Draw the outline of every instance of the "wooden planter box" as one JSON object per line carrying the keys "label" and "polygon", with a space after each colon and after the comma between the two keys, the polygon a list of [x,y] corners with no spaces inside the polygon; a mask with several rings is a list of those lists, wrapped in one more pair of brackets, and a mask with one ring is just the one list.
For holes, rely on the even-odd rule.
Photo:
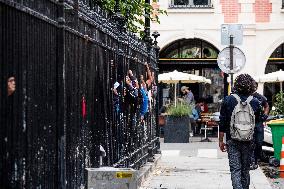
{"label": "wooden planter box", "polygon": [[191,125],[189,116],[177,117],[171,116],[167,116],[166,119],[166,123],[164,126],[164,142],[167,143],[188,143],[189,141],[189,129]]}

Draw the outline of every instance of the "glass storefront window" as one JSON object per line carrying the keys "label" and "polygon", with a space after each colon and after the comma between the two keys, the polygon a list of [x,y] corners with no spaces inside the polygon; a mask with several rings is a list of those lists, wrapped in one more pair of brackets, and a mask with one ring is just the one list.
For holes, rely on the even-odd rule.
{"label": "glass storefront window", "polygon": [[284,58],[284,43],[282,44],[278,47],[276,49],[272,54],[270,58]]}
{"label": "glass storefront window", "polygon": [[203,58],[201,59],[208,58],[217,58],[218,54],[218,53],[217,49],[208,43],[202,40],[198,39],[186,39],[175,42],[164,49],[161,53],[160,57],[169,58],[189,58],[196,59]]}

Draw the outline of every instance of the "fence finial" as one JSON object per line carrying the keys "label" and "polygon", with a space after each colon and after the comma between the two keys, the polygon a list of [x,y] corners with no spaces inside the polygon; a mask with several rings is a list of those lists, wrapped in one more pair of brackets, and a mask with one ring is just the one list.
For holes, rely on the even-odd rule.
{"label": "fence finial", "polygon": [[152,33],[152,35],[154,38],[154,43],[153,43],[155,48],[159,48],[157,44],[158,44],[157,39],[160,35],[159,32],[155,31]]}

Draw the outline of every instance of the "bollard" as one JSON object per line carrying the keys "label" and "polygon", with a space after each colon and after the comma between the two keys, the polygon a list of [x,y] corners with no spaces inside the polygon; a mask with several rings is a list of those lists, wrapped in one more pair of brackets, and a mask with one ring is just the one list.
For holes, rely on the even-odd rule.
{"label": "bollard", "polygon": [[151,144],[148,146],[148,161],[150,162],[154,162],[153,152],[153,148]]}
{"label": "bollard", "polygon": [[280,163],[280,169],[279,167],[280,174],[280,178],[284,178],[284,137],[282,137],[282,143],[281,154],[280,158],[281,156]]}
{"label": "bollard", "polygon": [[103,147],[100,145],[100,166],[104,165],[103,164],[103,157],[107,156],[106,155],[106,153]]}

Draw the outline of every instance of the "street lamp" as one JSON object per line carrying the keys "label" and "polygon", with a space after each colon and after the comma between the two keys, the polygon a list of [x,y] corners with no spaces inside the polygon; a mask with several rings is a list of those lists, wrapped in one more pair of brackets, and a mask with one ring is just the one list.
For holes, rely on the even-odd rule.
{"label": "street lamp", "polygon": [[116,0],[115,3],[114,12],[115,10],[115,15],[113,17],[118,25],[121,29],[124,28],[125,24],[125,19],[121,12],[120,5],[120,0]]}
{"label": "street lamp", "polygon": [[117,13],[120,13],[121,12],[119,2],[120,4],[120,0],[116,0],[115,3],[114,11]]}
{"label": "street lamp", "polygon": [[[144,40],[150,44],[152,43],[152,39],[150,35],[150,13],[145,7],[145,27],[144,31],[145,37],[144,35]],[[145,0],[145,4],[150,4],[150,0]]]}

